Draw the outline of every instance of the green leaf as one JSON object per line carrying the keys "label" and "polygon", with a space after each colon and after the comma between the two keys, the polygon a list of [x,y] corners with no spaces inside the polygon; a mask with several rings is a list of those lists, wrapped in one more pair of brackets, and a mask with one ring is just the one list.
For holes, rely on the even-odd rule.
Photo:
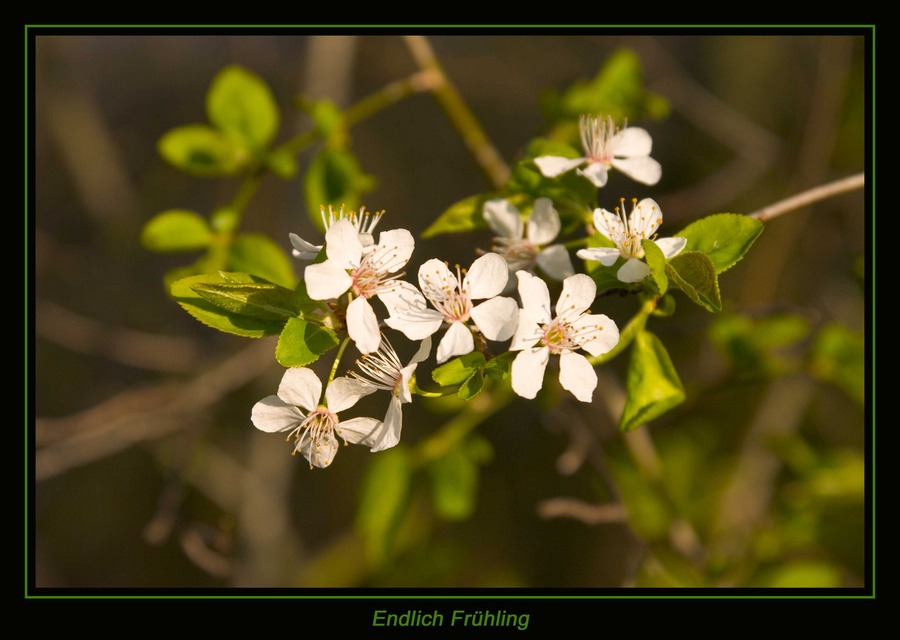
{"label": "green leaf", "polygon": [[321,355],[338,346],[340,341],[334,331],[321,325],[314,324],[298,317],[291,317],[287,322],[279,338],[276,348],[276,359],[282,366],[289,367],[305,366],[317,360]]}
{"label": "green leaf", "polygon": [[590,181],[573,171],[567,172],[555,178],[548,178],[541,173],[533,161],[537,157],[549,155],[576,158],[582,155],[568,144],[559,141],[542,138],[531,140],[522,158],[514,165],[506,186],[507,190],[512,193],[527,193],[534,199],[541,197],[549,197],[552,201],[563,219],[590,217],[598,190]]}
{"label": "green leaf", "polygon": [[582,114],[608,114],[618,121],[648,117],[658,119],[668,115],[669,107],[666,99],[644,89],[641,65],[637,55],[629,49],[621,49],[613,53],[593,79],[577,81],[561,95],[550,91],[542,98],[542,106],[550,121],[578,118]]}
{"label": "green leaf", "polygon": [[442,234],[464,232],[488,228],[483,215],[484,202],[501,196],[495,193],[487,193],[468,197],[452,205],[442,213],[438,217],[422,234],[423,240]]}
{"label": "green leaf", "polygon": [[456,521],[467,519],[473,514],[476,505],[480,472],[478,466],[465,448],[453,448],[445,455],[433,461],[428,468],[431,484],[433,505],[438,516],[445,520]]}
{"label": "green leaf", "polygon": [[659,294],[663,295],[667,292],[668,286],[668,278],[665,273],[666,267],[666,258],[655,242],[649,239],[642,239],[641,244],[644,251],[647,263],[651,272],[651,278]]}
{"label": "green leaf", "polygon": [[464,400],[469,400],[476,396],[482,390],[484,383],[484,372],[480,369],[476,369],[462,384],[458,392],[458,396]]}
{"label": "green leaf", "polygon": [[860,405],[865,404],[866,388],[866,357],[864,336],[854,332],[837,322],[824,326],[816,337],[812,348],[810,369],[814,376],[838,386]]}
{"label": "green leaf", "polygon": [[[273,293],[268,288],[277,286],[248,274],[219,272],[186,277],[172,283],[170,293],[179,305],[201,323],[223,332],[253,338],[279,334],[287,321],[287,316],[277,310],[279,306],[271,303],[283,294]],[[241,286],[254,284],[263,285],[255,297],[252,291],[245,293],[245,301],[241,302],[241,295],[234,289],[229,295],[216,293],[215,287]],[[202,296],[198,289],[205,291]],[[257,306],[257,301],[265,304]]]}
{"label": "green leaf", "polygon": [[717,274],[728,270],[740,260],[763,230],[764,225],[757,219],[738,214],[724,213],[709,216],[696,221],[676,234],[676,237],[683,237],[688,240],[684,252],[702,252],[710,258]]}
{"label": "green leaf", "polygon": [[159,213],[146,223],[142,231],[141,240],[144,247],[150,250],[161,252],[176,252],[202,250],[209,245],[212,239],[212,233],[205,219],[193,211],[178,209],[173,209]]}
{"label": "green leaf", "polygon": [[293,154],[284,150],[276,150],[266,155],[265,160],[266,166],[275,174],[284,179],[291,179],[297,174],[298,168],[297,160]]}
{"label": "green leaf", "polygon": [[442,387],[460,384],[464,383],[475,371],[485,366],[485,358],[482,353],[477,351],[453,359],[435,368],[432,372],[432,377],[434,381]]}
{"label": "green leaf", "polygon": [[508,351],[489,360],[484,367],[484,373],[492,379],[501,380],[509,377],[511,370],[512,363],[518,353],[512,351]]}
{"label": "green leaf", "polygon": [[339,136],[343,135],[345,127],[344,114],[338,106],[331,101],[324,99],[315,101],[307,110],[317,129],[323,139],[327,140],[335,136]]}
{"label": "green leaf", "polygon": [[235,270],[252,274],[264,278],[269,281],[286,287],[294,288],[296,281],[291,260],[282,248],[267,236],[262,234],[240,234],[235,239],[230,249],[229,258],[230,267]]}
{"label": "green leaf", "polygon": [[709,331],[710,339],[742,375],[779,375],[796,369],[798,365],[796,354],[793,359],[779,352],[803,340],[809,335],[811,328],[809,320],[801,316],[790,314],[778,314],[759,319],[754,319],[746,315],[728,314],[715,320],[710,326]]}
{"label": "green leaf", "polygon": [[194,283],[191,288],[202,297],[218,307],[233,314],[261,319],[282,320],[295,316],[296,312],[293,308],[293,291],[265,281],[248,283]]}
{"label": "green leaf", "polygon": [[258,75],[240,66],[233,65],[223,68],[213,79],[206,98],[207,114],[210,122],[234,139],[253,150],[260,151],[269,145],[278,130],[280,118],[279,108],[269,87]]}
{"label": "green leaf", "polygon": [[350,210],[358,209],[361,194],[370,191],[374,186],[374,179],[363,172],[354,154],[344,149],[325,147],[315,155],[305,175],[305,194],[307,209],[311,219],[318,229],[322,229],[323,225],[320,215],[321,207],[330,205],[337,208],[343,205]]}
{"label": "green leaf", "polygon": [[159,141],[157,147],[162,157],[174,167],[192,175],[206,177],[232,176],[240,172],[250,159],[246,149],[233,142],[222,133],[208,126],[196,124],[179,127],[167,132]]}
{"label": "green leaf", "polygon": [[666,273],[671,280],[670,284],[680,289],[694,302],[712,312],[717,312],[721,310],[721,300],[715,267],[707,254],[696,251],[683,252],[669,260],[666,265]]}
{"label": "green leaf", "polygon": [[635,337],[627,377],[627,398],[619,426],[622,431],[628,431],[659,417],[684,401],[685,393],[681,382],[666,350],[661,341],[653,334],[647,331],[642,331]]}
{"label": "green leaf", "polygon": [[675,312],[676,306],[675,298],[671,295],[664,295],[658,300],[656,308],[653,310],[652,315],[659,317],[670,317]]}
{"label": "green leaf", "polygon": [[413,471],[413,464],[409,454],[403,447],[394,447],[376,455],[369,466],[363,480],[361,497],[356,516],[356,529],[363,537],[368,560],[374,566],[380,566],[391,554],[396,532],[408,505]]}

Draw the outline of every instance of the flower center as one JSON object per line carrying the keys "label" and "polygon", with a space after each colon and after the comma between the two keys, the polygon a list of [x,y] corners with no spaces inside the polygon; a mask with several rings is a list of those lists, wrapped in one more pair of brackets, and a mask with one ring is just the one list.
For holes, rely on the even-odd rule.
{"label": "flower center", "polygon": [[310,412],[300,424],[288,434],[287,439],[295,437],[294,455],[308,442],[311,446],[309,459],[311,465],[317,461],[329,462],[322,457],[331,457],[332,451],[331,442],[336,441],[335,432],[339,432],[338,427],[339,423],[337,416],[325,407],[320,405],[314,411]]}
{"label": "flower center", "polygon": [[607,217],[607,226],[611,230],[610,239],[615,242],[622,255],[627,258],[644,258],[644,251],[640,241],[648,237],[648,228],[651,234],[663,222],[655,207],[648,209],[638,206],[636,197],[632,199],[633,208],[629,216],[625,216],[625,199],[620,198],[621,207],[615,207],[614,211],[618,219],[610,221]]}
{"label": "flower center", "polygon": [[405,275],[404,271],[393,274],[405,265],[405,260],[398,256],[398,246],[377,245],[362,257],[360,265],[350,272],[352,283],[351,287],[355,295],[370,298],[381,293],[391,290],[397,286],[397,280]]}
{"label": "flower center", "polygon": [[447,322],[467,321],[473,306],[468,294],[468,283],[465,270],[461,270],[459,265],[456,265],[457,275],[455,286],[448,276],[449,272],[445,270],[435,270],[433,274],[424,273],[420,279],[423,294],[427,297],[437,311],[441,313]]}
{"label": "flower center", "polygon": [[530,270],[535,264],[538,253],[538,248],[526,239],[502,237],[495,237],[492,251],[502,256],[506,260],[511,271],[524,270]]}
{"label": "flower center", "polygon": [[580,120],[580,132],[583,147],[590,162],[610,165],[613,159],[613,155],[609,149],[609,143],[618,131],[611,117],[605,119],[583,115]]}
{"label": "flower center", "polygon": [[356,363],[361,373],[350,371],[349,376],[377,389],[388,391],[395,395],[399,395],[402,378],[402,365],[395,351],[388,341],[386,337],[382,336],[382,341],[377,351],[362,356]]}

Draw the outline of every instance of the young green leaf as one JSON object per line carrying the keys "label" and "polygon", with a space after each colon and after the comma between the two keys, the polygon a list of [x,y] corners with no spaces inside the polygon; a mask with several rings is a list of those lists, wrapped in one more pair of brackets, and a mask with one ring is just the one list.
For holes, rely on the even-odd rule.
{"label": "young green leaf", "polygon": [[668,278],[665,273],[666,269],[666,257],[656,244],[656,243],[649,239],[642,239],[641,245],[645,253],[646,260],[651,272],[651,278],[659,294],[663,295],[667,292],[668,286]]}
{"label": "young green leaf", "polygon": [[292,306],[294,292],[269,282],[249,283],[199,283],[192,284],[192,289],[202,297],[218,307],[239,316],[276,320],[294,317],[296,313]]}
{"label": "young green leaf", "polygon": [[152,251],[165,252],[177,252],[202,250],[209,245],[213,237],[207,221],[201,216],[193,211],[178,209],[173,209],[159,213],[146,223],[142,231],[141,240],[144,247]]}
{"label": "young green leaf", "polygon": [[453,359],[435,368],[432,372],[432,377],[435,382],[443,387],[462,384],[471,377],[473,373],[485,365],[485,356],[480,352],[476,351]]}
{"label": "young green leaf", "polygon": [[205,125],[196,124],[178,127],[167,132],[159,141],[157,147],[162,157],[173,166],[189,174],[201,177],[216,177],[237,175],[251,159],[246,149],[233,141],[219,131]]}
{"label": "young green leaf", "polygon": [[355,210],[359,205],[361,195],[374,188],[375,180],[363,172],[354,154],[344,149],[325,147],[313,157],[305,176],[305,192],[307,208],[311,219],[320,230],[323,225],[320,214],[321,207],[331,205],[337,208],[342,205],[351,210]]}
{"label": "young green leaf", "polygon": [[241,234],[236,237],[230,248],[229,257],[230,267],[238,271],[249,273],[286,287],[293,288],[296,283],[292,262],[283,249],[266,235],[260,234]]}
{"label": "young green leaf", "polygon": [[429,476],[431,481],[432,501],[437,515],[444,520],[457,521],[470,517],[475,510],[479,480],[479,468],[466,449],[461,447],[452,449],[445,455],[431,462],[428,467]]}
{"label": "young green leaf", "polygon": [[472,373],[461,385],[457,395],[464,400],[470,400],[478,394],[483,389],[484,381],[484,374],[482,369],[475,369]]}
{"label": "young green leaf", "polygon": [[[273,304],[273,300],[279,300],[283,294],[266,292],[265,284],[272,288],[277,286],[247,274],[218,272],[185,277],[172,283],[170,293],[179,305],[201,323],[223,332],[253,338],[279,334],[287,321],[288,316],[278,311],[278,303]],[[256,297],[252,292],[238,293],[234,288],[230,291],[226,288],[252,284],[264,285],[262,290],[256,290]],[[227,287],[217,292],[215,287]],[[294,295],[288,290],[289,296]]]}
{"label": "young green leaf", "polygon": [[224,68],[213,79],[206,98],[206,105],[209,121],[233,139],[239,140],[243,145],[256,151],[260,151],[268,146],[277,132],[280,119],[279,109],[269,86],[256,74],[240,66],[232,65]]}
{"label": "young green leaf", "polygon": [[464,232],[487,228],[487,224],[483,215],[484,202],[500,196],[495,193],[487,193],[468,197],[452,205],[442,213],[438,217],[422,234],[423,240],[442,234]]}
{"label": "young green leaf", "polygon": [[501,380],[509,377],[511,370],[512,363],[517,353],[513,351],[508,351],[493,358],[487,361],[484,367],[484,373],[489,377],[496,380]]}
{"label": "young green leaf", "polygon": [[297,317],[291,317],[287,322],[279,338],[276,348],[276,359],[282,366],[289,367],[305,366],[314,362],[323,354],[339,345],[340,341],[334,331],[326,327],[312,323]]}
{"label": "young green leaf", "polygon": [[717,312],[721,310],[721,301],[716,271],[711,259],[704,253],[696,251],[682,253],[669,260],[666,264],[666,273],[670,280],[670,284],[680,289],[694,302],[712,312]]}
{"label": "young green leaf", "polygon": [[710,258],[717,274],[726,271],[739,261],[762,232],[764,225],[757,219],[737,214],[723,213],[709,216],[693,222],[675,235],[688,239],[684,252],[702,252]]}
{"label": "young green leaf", "polygon": [[414,467],[409,453],[401,447],[394,447],[376,455],[369,466],[363,480],[361,497],[356,516],[356,529],[363,537],[368,560],[374,567],[382,564],[391,554],[396,533],[408,505]]}
{"label": "young green leaf", "polygon": [[619,426],[622,431],[628,431],[659,417],[685,400],[685,393],[681,382],[666,350],[661,341],[653,334],[645,330],[635,336],[626,382],[627,396]]}

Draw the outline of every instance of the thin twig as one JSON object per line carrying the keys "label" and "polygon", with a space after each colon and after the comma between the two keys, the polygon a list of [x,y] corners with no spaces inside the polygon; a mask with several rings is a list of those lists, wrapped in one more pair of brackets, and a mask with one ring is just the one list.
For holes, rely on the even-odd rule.
{"label": "thin twig", "polygon": [[505,184],[510,172],[509,167],[491,142],[472,112],[454,86],[447,77],[428,40],[422,36],[404,36],[404,40],[416,62],[423,71],[429,71],[439,76],[441,81],[433,87],[432,92],[454,126],[461,135],[481,168],[494,187],[499,188]]}
{"label": "thin twig", "polygon": [[586,524],[591,525],[625,521],[627,517],[626,511],[622,505],[617,503],[603,504],[591,504],[574,498],[564,497],[545,499],[538,504],[538,513],[540,517],[545,519],[558,518],[569,518],[578,520]]}
{"label": "thin twig", "polygon": [[799,209],[819,201],[844,193],[863,188],[865,181],[865,174],[862,172],[845,178],[810,189],[758,210],[748,215],[761,221],[766,222],[785,213]]}

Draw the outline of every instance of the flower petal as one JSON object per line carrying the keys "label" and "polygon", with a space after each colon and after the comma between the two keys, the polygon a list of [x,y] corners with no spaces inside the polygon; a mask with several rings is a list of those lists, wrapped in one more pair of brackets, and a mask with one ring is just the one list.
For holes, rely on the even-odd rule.
{"label": "flower petal", "polygon": [[393,280],[394,286],[377,294],[377,296],[385,306],[390,315],[397,315],[410,310],[419,310],[428,308],[426,300],[422,294],[415,286],[407,282],[400,280]]}
{"label": "flower petal", "polygon": [[544,373],[549,360],[549,349],[545,347],[522,350],[513,361],[511,369],[511,385],[513,389],[519,396],[529,399],[533,399],[541,388],[543,384]]}
{"label": "flower petal", "polygon": [[390,448],[398,444],[401,436],[402,424],[402,412],[401,401],[395,395],[391,400],[386,414],[382,429],[379,431],[377,439],[372,445],[371,452],[377,452]]}
{"label": "flower petal", "polygon": [[598,261],[605,266],[612,266],[621,255],[620,251],[616,248],[608,247],[595,247],[577,250],[577,256],[585,260]]}
{"label": "flower petal", "polygon": [[271,433],[290,430],[302,423],[305,417],[301,411],[295,406],[287,403],[273,395],[265,398],[255,404],[251,413],[251,420],[256,428],[262,431]]}
{"label": "flower petal", "polygon": [[523,224],[518,209],[506,200],[501,198],[488,200],[483,207],[483,215],[490,228],[501,237],[519,239],[523,237]]}
{"label": "flower petal", "polygon": [[659,238],[654,241],[663,252],[664,256],[669,259],[679,254],[685,247],[687,243],[687,238],[679,237],[669,237],[667,238]]}
{"label": "flower petal", "polygon": [[566,248],[563,245],[557,244],[545,248],[539,253],[536,260],[539,267],[548,275],[557,280],[562,280],[574,274],[574,270],[570,256]]}
{"label": "flower petal", "polygon": [[376,391],[375,387],[350,377],[337,377],[326,387],[325,398],[329,412],[338,413],[355,405],[359,399]]}
{"label": "flower petal", "polygon": [[425,297],[434,300],[442,300],[446,297],[448,292],[456,290],[458,286],[458,281],[455,275],[451,272],[446,263],[437,259],[429,259],[420,266],[418,273],[420,288]]}
{"label": "flower petal", "polygon": [[546,324],[551,320],[549,291],[545,281],[523,270],[516,272],[518,280],[518,290],[524,309],[537,324]]}
{"label": "flower petal", "polygon": [[511,351],[518,351],[533,347],[541,337],[543,332],[540,325],[532,319],[527,310],[522,309],[519,314],[518,324],[514,335],[508,348]]}
{"label": "flower petal", "polygon": [[645,198],[635,204],[629,217],[629,225],[631,232],[643,238],[650,238],[662,222],[662,212],[658,205],[653,199]]}
{"label": "flower petal", "polygon": [[358,297],[351,301],[346,310],[346,318],[348,334],[354,341],[358,350],[362,353],[370,353],[377,350],[381,342],[381,333],[379,327],[379,323],[373,308],[367,299],[362,297]]}
{"label": "flower petal", "polygon": [[509,277],[509,270],[506,260],[497,253],[487,253],[476,259],[472,264],[465,278],[470,299],[480,299],[489,298],[499,295],[507,284]]}
{"label": "flower petal", "polygon": [[561,293],[555,308],[556,316],[571,316],[580,315],[589,308],[596,298],[596,284],[591,277],[584,274],[576,274],[565,279]]}
{"label": "flower petal", "polygon": [[555,239],[560,232],[561,226],[559,215],[549,198],[541,197],[536,200],[527,227],[527,238],[532,244],[539,245],[544,245]]}
{"label": "flower petal", "polygon": [[554,156],[543,156],[534,158],[534,162],[542,174],[547,177],[556,177],[579,166],[585,162],[586,158],[579,158],[573,159]]}
{"label": "flower petal", "polygon": [[414,249],[415,243],[412,235],[408,230],[400,228],[382,232],[379,236],[379,242],[377,246],[369,250],[381,253],[388,254],[390,258],[383,258],[384,270],[389,273],[393,273],[404,267],[408,262]]}
{"label": "flower petal", "polygon": [[631,258],[617,271],[617,278],[621,281],[627,283],[635,283],[643,281],[646,277],[650,275],[650,268],[642,261],[635,258]]}
{"label": "flower petal", "polygon": [[436,362],[440,364],[455,356],[471,353],[474,349],[474,341],[471,331],[464,323],[457,321],[450,324],[449,328],[439,343],[436,355]]}
{"label": "flower petal", "polygon": [[626,127],[615,134],[610,140],[608,146],[610,151],[614,156],[619,157],[648,156],[652,149],[652,139],[648,131],[639,127]]}
{"label": "flower petal", "polygon": [[596,373],[588,360],[580,354],[572,352],[565,352],[560,355],[560,369],[559,380],[562,386],[569,391],[579,400],[583,402],[591,402],[598,381]]}
{"label": "flower petal", "polygon": [[338,439],[332,434],[327,440],[321,439],[314,440],[304,436],[305,434],[301,436],[300,445],[298,449],[311,465],[320,468],[328,467],[332,462],[339,447]]}
{"label": "flower petal", "polygon": [[314,245],[299,237],[297,234],[289,233],[289,238],[292,245],[292,255],[297,258],[305,260],[310,260],[314,259],[322,249],[322,245]]}
{"label": "flower petal", "polygon": [[330,260],[324,262],[312,264],[305,267],[304,276],[309,297],[315,300],[326,300],[338,297],[348,290],[352,284],[352,279],[345,269]]}
{"label": "flower petal", "polygon": [[619,245],[621,239],[625,238],[625,228],[620,215],[602,208],[596,208],[593,213],[593,220],[595,228],[603,235],[614,242]]}
{"label": "flower petal", "polygon": [[388,326],[403,333],[409,340],[422,340],[436,333],[443,323],[443,317],[440,312],[430,309],[410,309],[388,318],[384,321]]}
{"label": "flower petal", "polygon": [[278,397],[286,402],[310,411],[317,407],[321,396],[322,384],[317,375],[310,368],[303,367],[299,368],[290,368],[285,371],[278,389]]}
{"label": "flower petal", "polygon": [[608,167],[604,164],[600,162],[591,162],[583,169],[578,169],[577,173],[589,179],[597,188],[601,188],[606,184],[608,177]]}
{"label": "flower petal", "polygon": [[328,259],[344,269],[353,269],[360,265],[363,252],[363,246],[356,228],[349,219],[340,219],[329,227],[325,234],[326,242],[325,248]]}
{"label": "flower petal", "polygon": [[655,184],[660,180],[662,171],[660,163],[648,156],[618,159],[620,158],[614,158],[612,162],[613,167],[635,180],[644,184],[651,185]]}
{"label": "flower petal", "polygon": [[584,314],[572,323],[576,331],[577,340],[583,350],[594,356],[598,356],[608,352],[618,344],[620,336],[618,328],[614,321],[604,314]]}
{"label": "flower petal", "polygon": [[517,327],[519,311],[517,303],[514,299],[506,297],[495,297],[485,301],[473,308],[470,315],[476,325],[488,340],[499,341],[504,341],[512,337]]}
{"label": "flower petal", "polygon": [[369,417],[359,417],[345,421],[341,421],[336,428],[338,435],[347,442],[364,446],[373,447],[383,435],[383,430],[384,426],[382,422],[376,419]]}

